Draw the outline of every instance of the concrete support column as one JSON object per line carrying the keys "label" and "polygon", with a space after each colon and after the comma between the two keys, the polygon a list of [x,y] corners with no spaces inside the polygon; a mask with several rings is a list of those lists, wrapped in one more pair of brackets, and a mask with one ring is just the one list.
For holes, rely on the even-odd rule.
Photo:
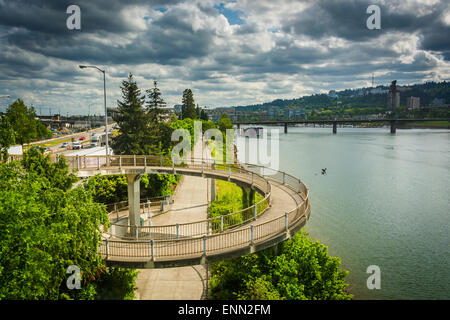
{"label": "concrete support column", "polygon": [[138,226],[140,226],[140,179],[141,175],[137,174],[128,174],[126,175],[128,187],[128,193],[129,215],[129,224],[132,226],[130,231],[132,235],[136,235],[136,231]]}
{"label": "concrete support column", "polygon": [[216,193],[215,184],[215,180],[216,179],[212,178],[209,180],[211,181],[210,188],[211,188],[210,191],[210,202],[212,202],[216,200]]}
{"label": "concrete support column", "polygon": [[336,134],[337,132],[337,122],[333,122],[333,134]]}
{"label": "concrete support column", "polygon": [[242,187],[243,194],[243,198],[244,204],[243,203],[244,208],[246,208],[252,206],[254,202],[255,198],[255,191],[252,189],[248,187]]}
{"label": "concrete support column", "polygon": [[288,132],[288,124],[286,123],[284,123],[284,133],[287,134]]}
{"label": "concrete support column", "polygon": [[397,133],[396,132],[396,121],[391,121],[390,133],[393,134]]}

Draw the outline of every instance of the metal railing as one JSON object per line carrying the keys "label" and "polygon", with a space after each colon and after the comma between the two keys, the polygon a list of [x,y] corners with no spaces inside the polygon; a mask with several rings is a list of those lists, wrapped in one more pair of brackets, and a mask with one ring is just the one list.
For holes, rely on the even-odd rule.
{"label": "metal railing", "polygon": [[100,246],[100,252],[105,259],[110,259],[115,260],[124,258],[124,260],[139,261],[157,260],[184,258],[192,256],[206,256],[212,254],[227,253],[259,242],[263,242],[283,232],[288,232],[289,228],[308,219],[310,214],[309,193],[305,185],[299,180],[292,176],[282,172],[278,171],[280,174],[270,177],[274,180],[282,184],[284,175],[284,185],[294,192],[298,194],[302,200],[296,207],[285,213],[281,213],[272,219],[259,224],[226,231],[215,234],[208,234],[188,238],[152,240],[137,240],[131,241],[111,240],[107,239],[103,240]]}
{"label": "metal railing", "polygon": [[[303,219],[307,220],[310,214],[309,193],[305,185],[298,179],[286,173],[252,164],[234,165],[224,165],[216,166],[215,160],[194,159],[188,158],[187,162],[178,165],[166,157],[156,156],[64,156],[68,162],[71,169],[80,170],[95,170],[121,167],[154,167],[159,168],[166,172],[172,168],[173,173],[193,171],[199,171],[219,178],[235,179],[256,186],[265,192],[265,198],[256,205],[263,205],[264,201],[269,205],[271,201],[271,190],[268,180],[272,180],[284,185],[300,196],[303,201],[291,210],[263,223],[246,227],[235,228],[218,233],[210,233],[211,225],[217,225],[217,218],[211,218],[201,222],[209,225],[207,234],[205,225],[199,224],[180,224],[172,226],[159,226],[158,234],[173,234],[173,227],[178,237],[174,239],[126,240],[119,240],[103,239],[100,244],[99,251],[105,259],[117,259],[146,261],[151,260],[169,258],[174,259],[182,257],[224,253],[263,241],[283,232],[287,232],[290,227]],[[204,231],[203,235],[183,237],[183,232],[185,225],[195,226]],[[158,231],[148,228],[149,235],[154,234]],[[17,160],[22,156],[10,156],[10,160]],[[50,155],[51,161],[56,161],[58,156]],[[189,232],[195,234],[192,228]],[[237,214],[232,212],[230,216]]]}

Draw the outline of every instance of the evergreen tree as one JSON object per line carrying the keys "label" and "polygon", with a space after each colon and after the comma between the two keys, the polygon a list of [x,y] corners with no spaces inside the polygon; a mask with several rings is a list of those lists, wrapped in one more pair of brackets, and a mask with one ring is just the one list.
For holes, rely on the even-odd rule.
{"label": "evergreen tree", "polygon": [[200,119],[203,120],[208,121],[209,119],[208,115],[204,109],[201,109],[200,114]]}
{"label": "evergreen tree", "polygon": [[196,110],[193,95],[191,89],[185,89],[183,93],[182,102],[182,119],[190,118],[195,120],[196,116]]}
{"label": "evergreen tree", "polygon": [[121,88],[122,92],[122,101],[118,101],[118,105],[119,113],[112,118],[119,125],[119,135],[113,138],[112,145],[115,154],[135,154],[139,155],[166,154],[171,146],[171,136],[172,130],[169,125],[160,120],[158,114],[160,107],[162,104],[161,94],[157,88],[155,82],[155,88],[146,92],[155,93],[147,106],[147,110],[144,108],[145,96],[141,96],[141,92],[133,78],[131,73],[127,80],[123,80]]}
{"label": "evergreen tree", "polygon": [[145,97],[141,95],[141,92],[133,78],[133,75],[130,73],[127,80],[122,81],[121,89],[122,93],[122,101],[118,101],[118,106],[119,112],[112,118],[118,125],[120,134],[113,138],[111,146],[113,149],[115,154],[148,154],[148,146],[146,149],[145,136],[148,128],[149,118],[143,107]]}
{"label": "evergreen tree", "polygon": [[152,122],[156,122],[160,120],[161,116],[165,113],[165,110],[163,109],[166,105],[165,101],[162,99],[160,90],[157,86],[157,82],[158,81],[154,80],[154,87],[150,89],[146,90],[147,96],[149,100],[147,103],[146,108]]}

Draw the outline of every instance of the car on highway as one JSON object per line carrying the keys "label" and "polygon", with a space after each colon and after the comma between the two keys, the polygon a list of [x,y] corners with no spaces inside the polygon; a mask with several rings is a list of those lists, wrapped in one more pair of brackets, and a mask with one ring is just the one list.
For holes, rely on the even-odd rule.
{"label": "car on highway", "polygon": [[63,144],[62,142],[61,148],[65,148],[69,147],[69,143],[68,142],[64,142]]}
{"label": "car on highway", "polygon": [[86,140],[86,137],[84,136],[80,137],[79,140],[82,140],[80,141],[85,140]]}
{"label": "car on highway", "polygon": [[74,150],[78,149],[82,149],[83,147],[82,143],[78,141],[74,141],[76,142],[73,142],[72,149]]}

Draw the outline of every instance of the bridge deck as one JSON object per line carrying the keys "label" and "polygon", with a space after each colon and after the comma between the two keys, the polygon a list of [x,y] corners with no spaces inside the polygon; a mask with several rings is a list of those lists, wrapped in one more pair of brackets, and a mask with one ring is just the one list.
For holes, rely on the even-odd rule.
{"label": "bridge deck", "polygon": [[[255,252],[274,245],[289,238],[305,224],[309,217],[310,209],[307,188],[300,180],[283,172],[246,164],[239,166],[218,165],[210,160],[194,160],[188,164],[176,165],[158,157],[150,156],[89,156],[77,157],[65,156],[71,169],[75,169],[79,176],[91,176],[95,175],[160,173],[189,175],[230,181],[242,186],[252,188],[265,196],[264,200],[246,210],[258,209],[256,220],[251,216],[242,224],[229,230],[213,228],[213,220],[201,221],[197,224],[203,228],[192,232],[179,232],[180,237],[163,240],[115,240],[107,237],[102,240],[99,247],[100,253],[109,265],[139,268],[159,268],[202,264],[212,261],[221,260]],[[173,233],[174,226],[165,226],[173,229],[167,233]],[[193,227],[197,223],[183,224]],[[177,235],[180,226],[176,226]]]}

